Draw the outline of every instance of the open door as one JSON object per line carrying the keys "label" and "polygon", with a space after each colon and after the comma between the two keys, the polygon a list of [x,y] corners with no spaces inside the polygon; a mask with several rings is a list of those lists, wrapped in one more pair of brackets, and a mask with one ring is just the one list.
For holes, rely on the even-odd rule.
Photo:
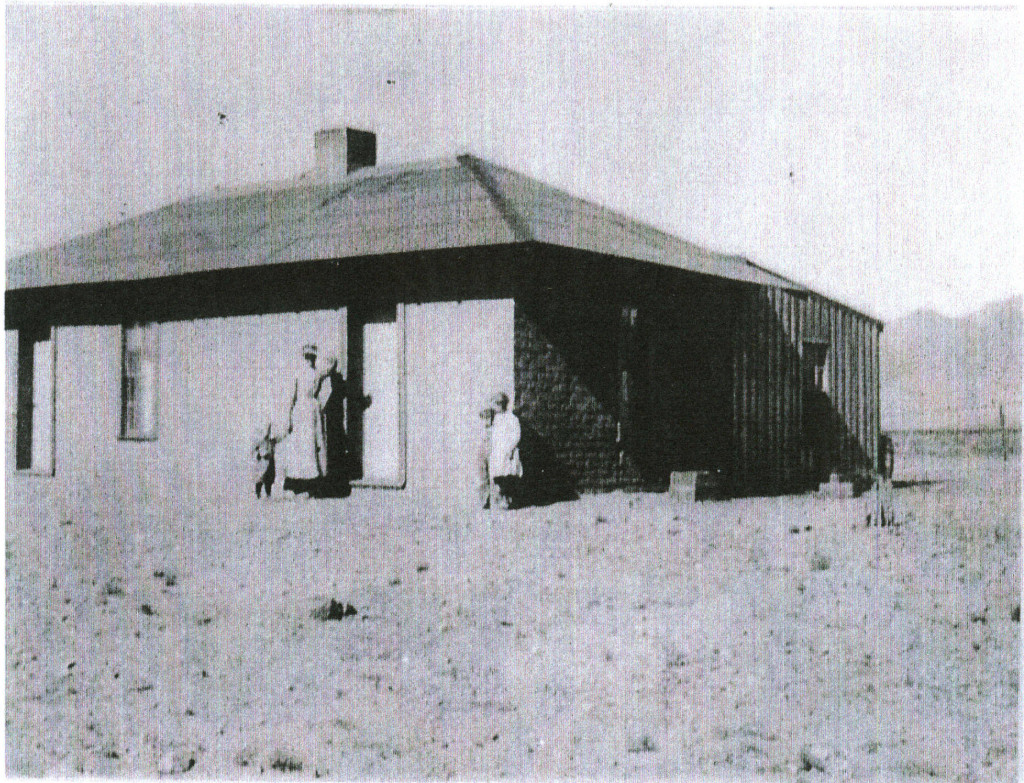
{"label": "open door", "polygon": [[349,405],[349,432],[356,483],[374,486],[401,487],[405,482],[405,454],[404,347],[405,343],[404,306],[397,304],[350,311],[349,326],[349,370],[350,396],[363,402]]}

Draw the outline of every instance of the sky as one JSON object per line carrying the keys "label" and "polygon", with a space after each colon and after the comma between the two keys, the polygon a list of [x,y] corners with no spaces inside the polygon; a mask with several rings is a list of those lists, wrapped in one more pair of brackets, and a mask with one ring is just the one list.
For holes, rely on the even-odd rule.
{"label": "sky", "polygon": [[6,68],[5,246],[8,257],[49,245],[180,199],[228,187],[291,178],[312,167],[315,130],[348,125],[378,132],[378,163],[412,161],[470,151],[712,249],[741,255],[886,320],[923,308],[957,316],[1024,290],[1024,213],[1021,16],[1017,10],[932,8],[843,10],[773,9],[376,9],[105,5],[96,7],[8,6],[5,12]]}

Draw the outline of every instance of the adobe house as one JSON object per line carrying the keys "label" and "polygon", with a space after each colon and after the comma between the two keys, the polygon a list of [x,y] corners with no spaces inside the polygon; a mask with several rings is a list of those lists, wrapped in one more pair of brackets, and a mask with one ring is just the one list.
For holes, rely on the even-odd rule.
{"label": "adobe house", "polygon": [[524,426],[523,458],[532,492],[539,498],[617,487],[665,487],[671,471],[718,470],[736,495],[811,489],[835,471],[875,470],[879,436],[878,321],[739,257],[718,255],[471,155],[410,165],[377,167],[374,134],[350,130],[315,134],[316,172],[293,180],[175,203],[81,238],[7,261],[6,305],[8,489],[15,492],[23,476],[45,475],[70,502],[126,501],[134,497],[229,498],[250,492],[248,448],[269,421],[286,417],[290,385],[304,342],[339,357],[349,400],[337,394],[327,416],[345,427],[356,485],[471,498],[480,406],[497,389],[508,392]]}

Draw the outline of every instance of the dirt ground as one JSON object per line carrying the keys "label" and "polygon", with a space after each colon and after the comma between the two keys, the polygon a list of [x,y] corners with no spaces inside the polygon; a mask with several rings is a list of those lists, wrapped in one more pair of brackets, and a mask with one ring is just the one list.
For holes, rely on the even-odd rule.
{"label": "dirt ground", "polygon": [[874,498],[830,499],[807,495],[686,505],[659,494],[592,494],[574,502],[492,514],[434,506],[395,494],[369,492],[328,501],[256,502],[194,510],[144,507],[102,517],[47,514],[42,480],[8,480],[6,536],[6,760],[8,774],[313,778],[609,778],[904,779],[1005,780],[1017,777],[1020,568],[1020,462],[972,456],[902,459],[897,478],[929,480],[894,491],[898,527],[866,526]]}

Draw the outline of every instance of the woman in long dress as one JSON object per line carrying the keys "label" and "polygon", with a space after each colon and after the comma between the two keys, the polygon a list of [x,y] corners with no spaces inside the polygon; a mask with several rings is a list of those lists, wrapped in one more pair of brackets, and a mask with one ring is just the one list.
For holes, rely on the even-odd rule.
{"label": "woman in long dress", "polygon": [[509,398],[505,393],[499,393],[491,400],[496,413],[490,430],[491,448],[488,464],[492,483],[492,507],[508,509],[515,503],[519,480],[524,473],[518,449],[521,436],[521,428],[519,420],[512,411],[508,410]]}
{"label": "woman in long dress", "polygon": [[336,365],[336,359],[329,360],[324,367],[317,367],[317,345],[307,344],[303,350],[305,362],[295,378],[289,417],[290,423],[286,485],[285,489],[306,490],[312,489],[327,473],[327,444],[323,405],[320,398],[324,380],[332,373]]}

